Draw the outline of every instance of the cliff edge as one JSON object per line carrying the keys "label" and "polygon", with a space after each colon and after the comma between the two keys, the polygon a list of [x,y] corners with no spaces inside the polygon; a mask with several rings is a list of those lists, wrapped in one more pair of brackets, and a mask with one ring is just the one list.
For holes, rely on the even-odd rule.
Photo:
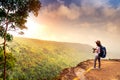
{"label": "cliff edge", "polygon": [[111,59],[107,60],[102,60],[101,63],[101,69],[93,69],[93,66],[94,60],[88,60],[80,63],[75,67],[67,68],[65,69],[60,73],[59,80],[120,80],[120,59]]}

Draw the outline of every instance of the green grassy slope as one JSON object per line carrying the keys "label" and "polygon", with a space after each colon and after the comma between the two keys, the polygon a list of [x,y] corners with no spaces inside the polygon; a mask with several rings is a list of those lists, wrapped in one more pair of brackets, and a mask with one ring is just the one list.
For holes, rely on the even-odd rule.
{"label": "green grassy slope", "polygon": [[92,57],[90,53],[91,49],[91,46],[83,44],[73,43],[56,42],[52,41],[47,41],[39,40],[24,38],[14,38],[13,42],[9,43],[9,46],[12,47],[12,52],[15,56],[17,59],[16,67],[15,68],[11,74],[10,79],[19,80],[53,80],[58,75],[61,70],[67,67],[75,66],[77,64],[82,61]]}

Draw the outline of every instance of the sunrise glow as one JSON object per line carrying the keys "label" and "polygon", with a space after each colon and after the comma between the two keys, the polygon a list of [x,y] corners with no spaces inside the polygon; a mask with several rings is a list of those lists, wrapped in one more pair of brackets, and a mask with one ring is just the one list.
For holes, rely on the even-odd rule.
{"label": "sunrise glow", "polygon": [[[64,42],[69,42],[78,43],[89,44],[93,46],[95,46],[94,42],[96,41],[94,40],[101,40],[104,45],[108,46],[108,48],[109,50],[118,52],[119,48],[120,34],[120,17],[119,19],[120,13],[120,2],[119,0],[115,0],[117,1],[115,3],[114,0],[41,0],[42,6],[41,10],[39,11],[39,15],[36,17],[32,14],[29,15],[26,25],[29,28],[26,30],[24,30],[24,35],[21,36],[31,38],[46,40]],[[114,46],[117,48],[112,48],[110,47]]]}
{"label": "sunrise glow", "polygon": [[42,33],[44,32],[44,28],[46,28],[41,24],[37,23],[36,21],[29,18],[28,19],[28,20],[26,24],[24,25],[26,25],[28,29],[25,29],[24,32],[25,34],[22,36],[33,38],[41,37]]}

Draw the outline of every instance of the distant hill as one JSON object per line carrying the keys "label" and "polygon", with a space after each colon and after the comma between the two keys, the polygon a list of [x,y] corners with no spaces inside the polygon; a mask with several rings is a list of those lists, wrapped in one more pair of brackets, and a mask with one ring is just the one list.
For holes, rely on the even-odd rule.
{"label": "distant hill", "polygon": [[95,61],[91,60],[88,60],[80,63],[75,67],[67,68],[62,71],[61,72],[61,73],[58,80],[120,80],[120,68],[119,70],[120,64],[120,59],[111,59],[109,60],[102,60],[102,68],[100,69],[93,69],[93,62]]}
{"label": "distant hill", "polygon": [[56,78],[62,69],[69,67],[76,66],[74,65],[78,64],[78,63],[93,57],[91,54],[91,49],[92,47],[90,45],[77,43],[70,43],[62,42],[48,41],[40,40],[25,38],[21,38],[16,37],[13,41],[9,43],[10,50],[11,50],[14,55],[17,59],[17,63],[15,68],[11,74],[11,79],[22,80],[52,80]]}

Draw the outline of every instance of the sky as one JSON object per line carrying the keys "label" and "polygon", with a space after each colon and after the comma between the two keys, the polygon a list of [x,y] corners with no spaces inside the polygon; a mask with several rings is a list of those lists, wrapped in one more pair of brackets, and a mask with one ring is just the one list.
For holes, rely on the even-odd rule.
{"label": "sky", "polygon": [[95,46],[95,42],[96,40],[100,40],[104,46],[106,46],[110,53],[114,52],[118,55],[120,53],[119,48],[120,42],[120,0],[40,0],[42,4],[41,11],[40,9],[39,14],[36,18],[33,14],[30,13],[29,17],[28,17],[26,25],[29,28],[26,30],[24,30],[24,35],[21,36],[25,37],[34,38],[38,39],[55,41],[66,42],[81,43],[85,44],[89,44],[93,46]]}

